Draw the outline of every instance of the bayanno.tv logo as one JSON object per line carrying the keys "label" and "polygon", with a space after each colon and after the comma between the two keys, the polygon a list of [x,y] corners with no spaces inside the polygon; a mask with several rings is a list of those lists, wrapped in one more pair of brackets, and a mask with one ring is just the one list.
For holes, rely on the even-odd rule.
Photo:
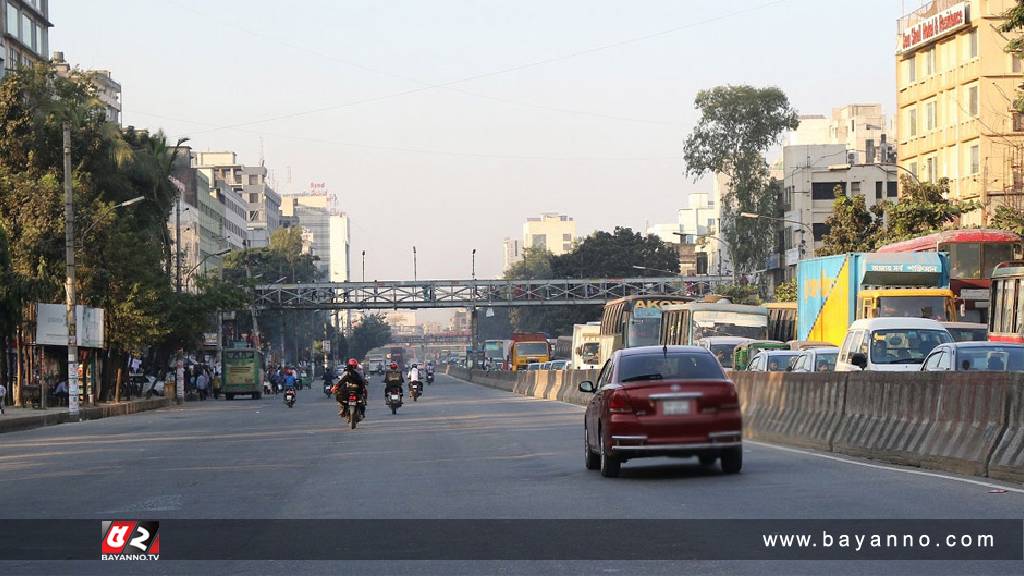
{"label": "bayanno.tv logo", "polygon": [[102,521],[101,560],[158,560],[160,553],[159,521],[134,521],[116,520],[116,521]]}

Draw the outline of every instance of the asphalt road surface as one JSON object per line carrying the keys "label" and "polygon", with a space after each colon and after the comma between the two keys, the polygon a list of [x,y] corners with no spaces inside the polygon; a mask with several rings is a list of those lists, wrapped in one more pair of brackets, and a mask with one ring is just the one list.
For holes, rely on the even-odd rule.
{"label": "asphalt road surface", "polygon": [[[190,403],[185,407],[0,435],[0,518],[277,519],[569,519],[1004,518],[1022,517],[1024,494],[1017,487],[949,475],[933,474],[747,442],[743,474],[728,476],[690,460],[635,460],[624,465],[621,479],[605,479],[583,467],[582,407],[521,397],[440,376],[416,404],[408,400],[395,417],[383,405],[380,384],[372,384],[368,418],[354,431],[343,427],[334,401],[316,390],[302,390],[295,407],[289,410],[278,397]],[[392,574],[682,573],[887,574],[1022,574],[1020,562],[827,562],[739,561],[666,562],[528,561],[413,561],[317,562],[221,561],[207,563],[162,560],[145,565],[106,562],[0,562],[3,574],[58,573],[262,574],[270,572]],[[280,536],[328,542],[341,535],[307,533]]]}

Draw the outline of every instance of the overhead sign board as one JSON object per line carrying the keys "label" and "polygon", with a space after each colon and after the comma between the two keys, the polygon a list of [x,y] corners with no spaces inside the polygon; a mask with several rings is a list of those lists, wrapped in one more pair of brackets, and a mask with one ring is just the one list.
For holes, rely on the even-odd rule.
{"label": "overhead sign board", "polygon": [[969,2],[961,2],[931,16],[923,19],[903,31],[899,39],[898,52],[902,53],[914,50],[951,33],[969,24]]}
{"label": "overhead sign board", "polygon": [[[66,305],[37,303],[36,328],[36,344],[60,346],[68,346],[68,333]],[[88,348],[103,348],[105,335],[104,328],[104,309],[86,307],[79,304],[76,308],[76,333],[78,346]]]}

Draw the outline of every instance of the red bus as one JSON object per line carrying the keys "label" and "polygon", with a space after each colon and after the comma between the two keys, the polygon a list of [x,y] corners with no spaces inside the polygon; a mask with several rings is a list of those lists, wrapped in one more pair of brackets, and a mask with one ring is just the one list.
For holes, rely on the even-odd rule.
{"label": "red bus", "polygon": [[988,321],[990,279],[994,268],[1001,263],[1021,256],[1022,236],[1009,231],[986,229],[967,229],[942,231],[877,248],[877,253],[944,252],[949,254],[950,264],[950,288],[962,301],[962,321],[983,323]]}
{"label": "red bus", "polygon": [[1024,343],[1024,261],[1018,261],[1003,262],[996,266],[992,273],[990,290],[991,312],[989,320],[989,341]]}

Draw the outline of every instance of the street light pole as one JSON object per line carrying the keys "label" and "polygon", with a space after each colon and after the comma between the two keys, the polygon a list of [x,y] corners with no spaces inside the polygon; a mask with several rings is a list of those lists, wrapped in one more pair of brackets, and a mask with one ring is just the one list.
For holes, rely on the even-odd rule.
{"label": "street light pole", "polygon": [[[63,122],[63,149],[65,204],[66,266],[66,308],[68,331],[68,344],[67,359],[69,400],[68,405],[69,416],[73,419],[78,419],[80,412],[79,400],[80,386],[78,370],[77,330],[75,308],[76,295],[75,290],[74,227],[74,215],[72,181],[71,144],[70,123]],[[40,387],[41,405],[45,407],[46,390]]]}
{"label": "street light pole", "polygon": [[476,277],[475,272],[475,258],[477,250],[474,248],[472,251],[472,278],[475,282]]}
{"label": "street light pole", "polygon": [[414,281],[418,280],[417,279],[417,250],[415,244],[412,248],[413,253],[414,273]]}
{"label": "street light pole", "polygon": [[365,282],[365,274],[366,254],[366,250],[362,250],[362,282]]}

